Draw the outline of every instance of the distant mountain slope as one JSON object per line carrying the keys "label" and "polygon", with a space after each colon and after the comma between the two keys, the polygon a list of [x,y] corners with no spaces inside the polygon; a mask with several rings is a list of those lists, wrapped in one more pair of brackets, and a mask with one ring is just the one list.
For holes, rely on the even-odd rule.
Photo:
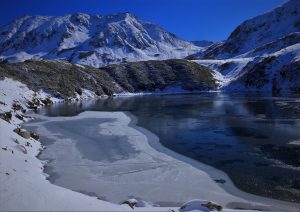
{"label": "distant mountain slope", "polygon": [[219,58],[224,59],[233,57],[244,54],[252,50],[266,45],[284,37],[292,33],[296,32],[300,32],[300,0],[290,0],[281,6],[267,13],[255,17],[244,22],[240,25],[234,30],[226,41],[211,46],[205,51],[204,56],[206,57]]}
{"label": "distant mountain slope", "polygon": [[300,92],[300,31],[300,0],[291,0],[269,12],[246,21],[235,29],[227,40],[212,45],[196,54],[191,55],[187,58],[194,60],[198,63],[208,67],[212,70],[221,90],[229,92],[266,92],[271,93]]}
{"label": "distant mountain slope", "polygon": [[204,67],[196,63],[190,61],[179,59],[171,59],[169,60],[158,60],[135,62],[131,62],[103,67],[99,69],[90,66],[74,64],[56,60],[30,61],[7,64],[0,64],[0,80],[6,77],[15,79],[25,84],[31,89],[35,91],[42,89],[47,92],[51,93],[58,96],[67,98],[82,94],[86,90],[90,91],[97,95],[110,95],[123,93],[150,92],[174,92],[178,91],[183,92],[212,90],[216,89],[216,84],[210,69]]}
{"label": "distant mountain slope", "polygon": [[244,54],[243,54],[238,57],[251,57],[262,56],[274,53],[282,49],[287,48],[290,46],[300,43],[300,32],[294,32],[275,40],[271,42],[253,49]]}
{"label": "distant mountain slope", "polygon": [[78,13],[59,17],[45,16],[23,16],[0,28],[0,56],[12,62],[23,61],[29,59],[63,59],[70,62],[74,62],[98,67],[103,66],[108,64],[119,63],[126,61],[133,61],[155,59],[182,58],[188,55],[199,51],[201,48],[180,39],[156,25],[142,20],[135,16],[129,13],[121,13],[114,15],[103,16]]}
{"label": "distant mountain slope", "polygon": [[237,78],[233,78],[229,84],[222,89],[229,91],[248,91],[276,93],[295,92],[300,93],[300,43],[288,47],[267,56],[254,58],[254,60],[249,62],[240,70],[240,74]]}
{"label": "distant mountain slope", "polygon": [[[269,51],[274,53],[261,54],[262,56],[234,58],[215,60],[196,60],[194,61],[209,68],[214,71],[214,76],[216,79],[220,89],[227,92],[264,92],[277,94],[280,93],[295,92],[300,93],[300,43],[296,43],[296,44],[285,47],[278,50],[271,45],[265,45],[266,48],[256,49],[265,52]],[[285,43],[282,39],[278,40],[283,44]],[[296,39],[296,33],[291,36]],[[255,53],[255,51],[251,51],[251,55]]]}

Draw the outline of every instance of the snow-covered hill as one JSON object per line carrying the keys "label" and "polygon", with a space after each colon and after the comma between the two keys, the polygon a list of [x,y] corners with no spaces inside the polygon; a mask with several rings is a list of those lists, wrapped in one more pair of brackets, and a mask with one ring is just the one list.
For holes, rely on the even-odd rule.
{"label": "snow-covered hill", "polygon": [[1,57],[11,62],[22,61],[30,59],[62,59],[73,62],[89,65],[96,67],[114,63],[120,63],[124,61],[134,61],[156,59],[182,58],[201,50],[201,48],[180,39],[156,25],[142,20],[130,13],[121,13],[114,15],[109,15],[105,16],[78,13],[57,17],[47,16],[24,16],[17,19],[4,26],[0,27],[0,53]]}
{"label": "snow-covered hill", "polygon": [[300,32],[300,0],[289,0],[284,4],[267,13],[257,16],[251,19],[247,20],[240,25],[234,30],[226,41],[210,46],[205,52],[205,57],[210,57],[224,59],[238,56],[257,48],[267,45],[279,39],[283,39],[291,33]]}

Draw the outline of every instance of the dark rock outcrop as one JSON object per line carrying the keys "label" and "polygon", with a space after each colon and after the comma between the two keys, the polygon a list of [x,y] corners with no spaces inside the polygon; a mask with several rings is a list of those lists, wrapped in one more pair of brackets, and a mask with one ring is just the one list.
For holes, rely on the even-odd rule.
{"label": "dark rock outcrop", "polygon": [[6,113],[2,113],[0,114],[0,118],[1,118],[6,121],[9,122],[11,121],[12,117],[12,113],[10,112],[4,112]]}

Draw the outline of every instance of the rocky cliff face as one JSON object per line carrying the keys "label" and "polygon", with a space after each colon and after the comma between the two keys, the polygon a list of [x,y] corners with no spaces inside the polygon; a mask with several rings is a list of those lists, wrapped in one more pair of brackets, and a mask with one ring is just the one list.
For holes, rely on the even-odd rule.
{"label": "rocky cliff face", "polygon": [[62,97],[73,97],[77,95],[81,95],[84,90],[88,90],[98,95],[109,95],[132,92],[163,92],[169,89],[184,91],[203,91],[216,89],[216,83],[209,69],[202,66],[196,63],[185,60],[175,59],[162,61],[153,61],[131,62],[118,65],[112,65],[98,69],[90,66],[86,66],[59,61],[29,61],[11,64],[0,64],[0,78],[9,77],[20,81],[25,84],[31,89],[37,91],[41,89],[49,93]]}
{"label": "rocky cliff face", "polygon": [[126,61],[133,61],[155,59],[181,58],[200,50],[201,48],[180,39],[156,25],[142,20],[130,13],[121,13],[114,15],[110,15],[104,16],[78,13],[58,17],[44,16],[23,16],[0,28],[0,56],[8,61],[14,62],[23,61],[30,59],[63,59],[67,61],[98,67]]}

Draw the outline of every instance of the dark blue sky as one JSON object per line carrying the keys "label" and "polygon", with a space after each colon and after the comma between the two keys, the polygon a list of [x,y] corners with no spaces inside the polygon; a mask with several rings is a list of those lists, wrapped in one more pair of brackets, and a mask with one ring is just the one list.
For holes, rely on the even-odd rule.
{"label": "dark blue sky", "polygon": [[34,15],[62,15],[70,13],[80,12],[94,14],[106,14],[122,12],[131,12],[143,19],[160,25],[167,30],[186,40],[198,40],[202,39],[215,40],[219,40],[226,39],[234,28],[243,21],[247,19],[268,11],[281,4],[286,0],[1,0],[0,13],[0,26],[15,18],[25,14]]}

